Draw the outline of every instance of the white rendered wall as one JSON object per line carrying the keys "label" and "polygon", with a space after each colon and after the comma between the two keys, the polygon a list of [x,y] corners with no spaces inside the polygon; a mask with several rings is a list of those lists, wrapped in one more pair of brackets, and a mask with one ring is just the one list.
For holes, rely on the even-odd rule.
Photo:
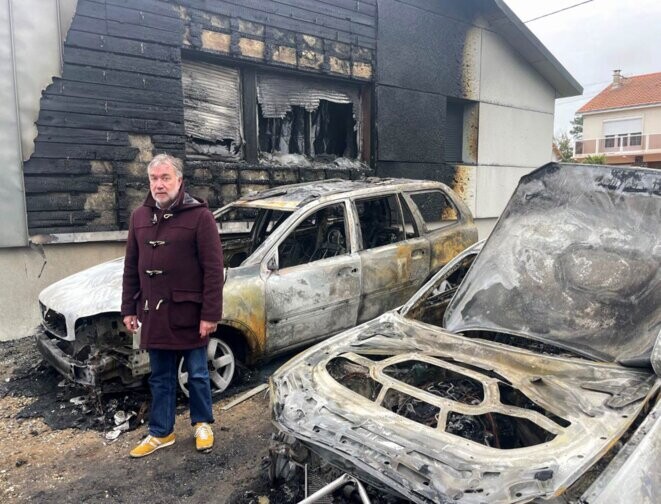
{"label": "white rendered wall", "polygon": [[502,212],[521,176],[552,160],[553,119],[556,93],[553,87],[511,46],[497,34],[483,28],[481,40],[479,99],[478,162],[475,168],[475,179],[474,210],[476,219],[487,219],[482,222],[481,236]]}

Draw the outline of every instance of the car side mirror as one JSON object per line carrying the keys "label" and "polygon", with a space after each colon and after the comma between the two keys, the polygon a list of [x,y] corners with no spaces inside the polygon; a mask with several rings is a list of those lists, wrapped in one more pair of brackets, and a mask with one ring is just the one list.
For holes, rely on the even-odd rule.
{"label": "car side mirror", "polygon": [[278,269],[278,265],[275,256],[272,256],[268,261],[266,266],[269,271],[276,272]]}

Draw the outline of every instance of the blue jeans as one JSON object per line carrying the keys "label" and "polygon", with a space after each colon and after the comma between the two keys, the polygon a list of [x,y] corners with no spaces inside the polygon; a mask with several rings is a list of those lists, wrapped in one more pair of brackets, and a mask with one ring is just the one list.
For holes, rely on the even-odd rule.
{"label": "blue jeans", "polygon": [[189,405],[190,409],[191,425],[200,422],[213,423],[212,403],[207,362],[207,346],[184,351],[153,349],[149,351],[151,370],[149,381],[152,398],[149,422],[149,434],[158,437],[164,437],[173,432],[175,421],[176,395],[178,384],[178,364],[179,356],[183,356],[188,374]]}

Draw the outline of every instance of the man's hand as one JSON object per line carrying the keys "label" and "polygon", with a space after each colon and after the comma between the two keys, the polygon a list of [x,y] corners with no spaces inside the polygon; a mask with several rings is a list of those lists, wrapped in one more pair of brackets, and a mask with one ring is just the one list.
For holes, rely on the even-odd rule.
{"label": "man's hand", "polygon": [[200,338],[204,338],[212,333],[216,331],[218,324],[219,323],[215,322],[201,320],[199,328]]}
{"label": "man's hand", "polygon": [[138,330],[138,319],[136,315],[128,315],[123,318],[123,322],[125,326],[129,331],[134,332]]}

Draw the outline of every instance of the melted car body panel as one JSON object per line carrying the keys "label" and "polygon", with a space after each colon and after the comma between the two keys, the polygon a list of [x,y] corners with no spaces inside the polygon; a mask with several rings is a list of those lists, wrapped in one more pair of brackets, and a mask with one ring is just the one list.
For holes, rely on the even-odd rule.
{"label": "melted car body panel", "polygon": [[[465,503],[521,501],[558,494],[608,451],[659,388],[659,382],[649,372],[579,359],[541,355],[491,342],[470,339],[403,318],[394,311],[305,351],[284,366],[272,378],[275,425],[343,468],[351,467],[358,477],[419,503],[438,502],[447,497]],[[410,378],[396,379],[384,372],[389,368],[413,361],[448,370],[482,384],[482,397],[473,397],[470,404],[430,392],[429,387],[412,386]],[[339,381],[329,373],[329,364],[339,358],[343,358],[366,370],[364,380],[374,380],[380,388],[372,397],[362,389],[348,386],[349,376]],[[584,383],[605,383],[623,390],[643,386],[645,396],[618,408],[607,405],[610,394],[580,387]],[[486,425],[495,425],[489,433],[491,447],[465,436],[471,422],[462,425],[459,416],[486,419]],[[503,445],[511,424],[517,429],[515,446],[495,447],[497,437]],[[394,391],[403,395],[405,407],[396,412],[387,397]],[[522,406],[514,405],[513,397],[523,395]],[[422,418],[428,408],[435,408],[431,418]],[[540,439],[531,434],[534,430],[544,433]]]}
{"label": "melted car body panel", "polygon": [[661,245],[661,172],[654,169],[550,164],[522,178],[520,183],[472,269],[446,312],[445,327],[454,332],[470,330],[487,330],[519,335],[562,346],[599,359],[629,361],[636,365],[649,365],[651,350],[661,326]]}

